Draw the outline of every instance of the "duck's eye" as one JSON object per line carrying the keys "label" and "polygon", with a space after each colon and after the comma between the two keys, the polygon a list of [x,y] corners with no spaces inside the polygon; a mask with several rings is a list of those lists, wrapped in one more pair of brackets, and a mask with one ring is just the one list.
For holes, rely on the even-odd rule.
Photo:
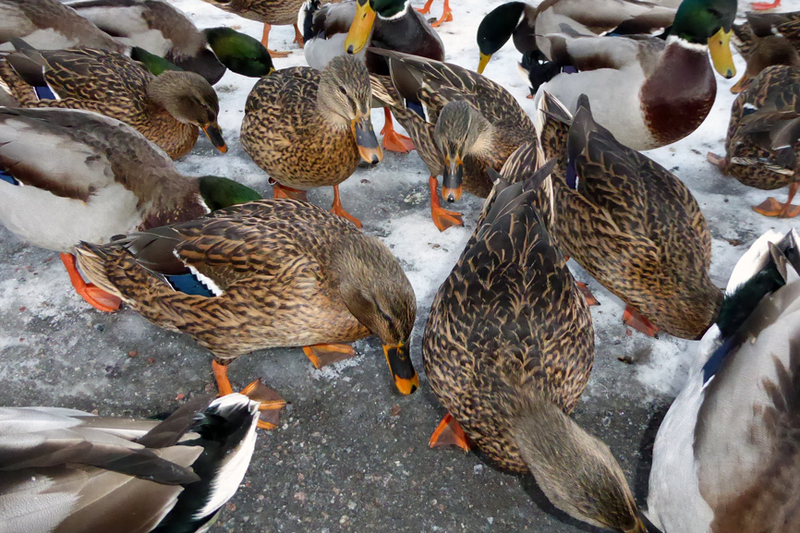
{"label": "duck's eye", "polygon": [[345,87],[341,86],[339,88],[340,92],[344,95],[347,95],[347,91]]}

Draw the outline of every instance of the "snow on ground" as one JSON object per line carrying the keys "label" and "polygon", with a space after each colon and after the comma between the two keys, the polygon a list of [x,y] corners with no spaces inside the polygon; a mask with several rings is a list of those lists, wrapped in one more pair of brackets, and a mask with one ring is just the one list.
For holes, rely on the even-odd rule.
{"label": "snow on ground", "polygon": [[[30,247],[0,227],[0,377],[7,386],[0,393],[0,404],[48,403],[122,414],[146,414],[173,407],[176,393],[210,390],[209,355],[186,337],[156,328],[128,309],[111,317],[94,311],[73,293],[57,255]],[[367,454],[377,473],[358,479],[358,485],[383,475],[381,457],[407,458],[409,445],[420,447],[441,414],[423,377],[421,392],[405,399],[394,396],[378,342],[370,338],[355,344],[359,357],[316,372],[296,350],[276,350],[245,357],[231,367],[232,379],[243,385],[259,374],[294,403],[280,431],[264,435],[265,449],[248,474],[259,490],[277,483],[276,494],[243,492],[255,517],[262,511],[264,494],[277,497],[271,504],[292,511],[274,518],[277,529],[297,531],[316,495],[299,491],[303,474],[288,473],[287,480],[262,461],[291,451],[294,442],[305,449],[289,461],[307,477],[318,475],[304,453],[324,462],[325,454]],[[681,387],[697,343],[665,336],[655,340],[625,329],[621,322],[623,305],[573,262],[571,266],[578,280],[586,281],[602,305],[593,309],[597,351],[592,378],[575,417],[609,443],[621,459],[630,477],[640,451],[637,446],[654,405],[671,399]],[[463,213],[467,227],[438,232],[429,218],[428,171],[415,152],[405,155],[388,153],[376,168],[361,168],[340,187],[345,208],[364,223],[364,230],[382,239],[400,259],[417,295],[418,313],[411,355],[421,374],[420,339],[432,298],[457,258],[474,227],[482,201],[467,194],[453,207]],[[731,103],[730,82],[717,77],[718,97],[711,114],[697,131],[679,143],[647,153],[686,182],[701,206],[713,234],[712,279],[722,288],[739,257],[759,235],[771,228],[786,233],[796,222],[763,217],[749,209],[772,193],[744,187],[706,162],[706,151],[722,154]],[[384,476],[377,500],[421,497],[432,510],[415,530],[485,530],[496,515],[498,530],[515,531],[547,523],[546,531],[575,531],[538,515],[514,482],[505,493],[508,477],[481,474],[484,485],[471,489],[460,468],[472,469],[461,456],[430,452],[407,468],[421,475],[427,461],[446,466],[451,486],[476,491],[471,500],[456,489],[439,489],[434,498],[422,484],[412,495],[403,489],[409,481],[390,465],[401,485]],[[246,96],[256,80],[229,73],[215,86],[220,98],[220,124],[229,147],[227,155],[219,154],[203,136],[193,152],[177,164],[186,175],[216,174],[234,178],[269,195],[267,176],[243,152],[238,137]],[[479,22],[499,1],[453,0],[455,21],[439,27],[449,61],[475,69],[479,58],[474,36]],[[363,419],[378,421],[376,432],[388,432],[398,424],[410,442],[387,452],[371,439],[352,440],[341,450],[328,416],[340,417],[366,431]],[[505,86],[531,115],[534,111],[525,83],[517,76],[518,53],[510,42],[492,58],[485,74]],[[260,24],[227,13],[199,0],[174,0],[201,28],[226,25],[260,38]],[[381,520],[396,516],[352,493],[351,498],[366,506],[364,523],[354,514],[315,517],[327,528],[351,522],[359,530],[381,530]],[[306,64],[301,50],[292,41],[295,32],[289,27],[272,27],[270,48],[293,50],[289,58],[275,60],[277,69]],[[327,208],[333,198],[330,188],[310,192],[309,200]],[[338,446],[314,449],[319,431]],[[782,11],[800,10],[800,0],[784,0]],[[376,132],[383,126],[383,111],[372,111]],[[350,478],[347,470],[332,483],[341,488]],[[450,516],[444,507],[460,509],[461,518]],[[434,3],[432,16],[441,14],[441,2]],[[735,55],[737,70],[744,71],[743,60]],[[315,479],[321,491],[331,480]],[[774,195],[781,201],[787,190],[777,190]],[[396,443],[398,436],[390,432],[386,438]],[[480,528],[470,517],[483,517]],[[230,520],[249,520],[235,515]]]}

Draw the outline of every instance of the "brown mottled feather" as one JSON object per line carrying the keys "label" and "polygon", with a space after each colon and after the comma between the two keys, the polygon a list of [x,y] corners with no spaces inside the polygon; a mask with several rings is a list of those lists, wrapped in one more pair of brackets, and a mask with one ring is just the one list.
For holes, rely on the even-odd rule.
{"label": "brown mottled feather", "polygon": [[478,227],[470,242],[435,297],[423,337],[423,356],[426,373],[432,388],[446,409],[460,424],[469,438],[504,469],[520,472],[528,471],[511,432],[516,413],[511,403],[503,399],[505,390],[536,389],[567,414],[572,411],[588,380],[593,361],[594,335],[588,307],[580,294],[561,254],[551,243],[549,236],[532,202],[536,191],[529,191],[507,205],[499,200],[490,208],[501,212],[491,216],[492,222]]}
{"label": "brown mottled feather", "polygon": [[105,290],[118,295],[146,318],[163,327],[187,333],[212,352],[220,363],[226,364],[243,354],[262,348],[348,342],[367,336],[371,331],[354,316],[339,290],[354,277],[369,291],[385,291],[390,301],[383,309],[396,316],[398,323],[390,327],[384,342],[406,342],[412,329],[416,307],[412,290],[398,262],[383,244],[359,231],[348,221],[304,202],[282,199],[253,202],[215,212],[204,218],[160,230],[159,236],[172,239],[174,246],[166,246],[167,255],[177,254],[181,260],[212,280],[224,292],[216,297],[189,295],[172,289],[155,269],[150,271],[142,264],[158,265],[159,258],[148,257],[148,248],[137,250],[137,238],[152,239],[152,234],[135,235],[128,239],[101,247],[83,245],[78,248],[79,263],[90,279]]}

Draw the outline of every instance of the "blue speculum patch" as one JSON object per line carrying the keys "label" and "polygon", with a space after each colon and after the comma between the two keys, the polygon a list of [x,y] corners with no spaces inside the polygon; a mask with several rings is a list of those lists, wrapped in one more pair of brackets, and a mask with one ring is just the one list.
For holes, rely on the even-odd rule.
{"label": "blue speculum patch", "polygon": [[191,295],[197,295],[207,297],[215,297],[214,293],[199,280],[191,271],[190,273],[171,275],[165,275],[165,277],[170,284],[175,290]]}

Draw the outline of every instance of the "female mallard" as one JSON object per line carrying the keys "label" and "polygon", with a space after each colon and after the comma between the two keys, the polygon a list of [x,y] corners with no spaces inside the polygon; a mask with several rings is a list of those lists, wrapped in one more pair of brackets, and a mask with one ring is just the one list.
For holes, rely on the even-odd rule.
{"label": "female mallard", "polygon": [[[535,137],[535,129],[531,120],[513,97],[500,85],[480,75],[456,65],[380,49],[370,49],[370,52],[390,58],[391,82],[375,79],[373,85],[375,97],[390,108],[410,135],[420,156],[430,170],[431,211],[434,222],[441,231],[450,226],[463,224],[460,214],[442,209],[439,203],[436,176],[443,175],[442,195],[449,203],[458,200],[462,193],[462,184],[467,191],[485,198],[491,190],[492,182],[486,169],[499,170],[507,159],[519,146]],[[427,108],[432,122],[427,122],[414,111],[405,107],[398,93],[414,94]]]}
{"label": "female mallard", "polygon": [[4,480],[0,494],[0,521],[6,531],[24,531],[28,533],[49,533],[55,531],[114,531],[118,533],[146,533],[154,531],[202,532],[208,529],[225,503],[235,494],[248,468],[256,442],[257,403],[241,395],[231,395],[209,402],[209,397],[187,402],[163,422],[98,416],[78,410],[42,407],[0,408],[0,471]]}
{"label": "female mallard", "polygon": [[797,126],[800,120],[800,56],[786,39],[776,36],[762,39],[756,51],[748,59],[748,77],[755,75],[733,103],[725,146],[727,154],[724,158],[708,153],[708,160],[717,165],[725,173],[730,174],[745,185],[765,190],[772,190],[789,185],[789,197],[784,204],[771,197],[752,209],[765,216],[794,217],[800,214],[800,208],[791,204],[792,200],[800,187],[800,177],[797,173],[797,156],[800,149],[800,136]]}
{"label": "female mallard", "polygon": [[[297,25],[298,13],[305,0],[203,0],[206,2],[226,11],[248,19],[263,23],[263,31],[261,41],[264,47],[268,48],[269,35],[272,25],[294,25],[296,43],[303,45],[303,37]],[[286,57],[291,53],[287,51],[279,51],[268,49],[269,53],[272,57]]]}
{"label": "female mallard", "polygon": [[244,149],[257,165],[267,172],[275,183],[274,192],[276,196],[294,195],[303,198],[307,189],[324,186],[334,186],[333,212],[350,220],[360,228],[361,223],[343,209],[339,196],[338,185],[353,173],[361,161],[376,165],[382,158],[382,152],[374,133],[370,116],[371,93],[369,75],[363,63],[354,57],[336,57],[322,72],[306,67],[297,67],[281,70],[258,81],[250,93],[246,103],[240,138]]}
{"label": "female mallard", "polygon": [[784,236],[772,231],[762,236],[738,262],[731,276],[717,322],[705,335],[684,387],[670,408],[659,429],[655,440],[649,486],[648,505],[650,518],[666,532],[678,531],[689,533],[725,532],[748,533],[764,532],[787,533],[800,531],[800,517],[796,498],[800,490],[800,317],[798,311],[800,299],[800,245],[796,231]]}
{"label": "female mallard", "polygon": [[[382,55],[366,54],[367,46],[411,54],[440,61],[444,60],[444,48],[442,40],[428,22],[404,0],[369,0],[320,5],[319,0],[309,0],[299,15],[300,23],[304,29],[305,47],[305,56],[309,65],[318,69],[324,68],[333,57],[346,54],[353,54],[364,60],[370,73],[382,76],[389,76],[387,61]],[[404,153],[415,148],[409,138],[399,134],[394,130],[391,112],[385,107],[385,125],[382,131],[384,149]],[[423,112],[415,94],[402,94],[419,113]]]}
{"label": "female mallard", "polygon": [[77,248],[78,264],[92,282],[122,299],[149,320],[162,327],[187,333],[215,355],[213,367],[221,395],[233,391],[227,377],[227,365],[242,355],[260,349],[289,346],[304,346],[304,351],[316,368],[354,354],[351,347],[337,344],[357,340],[373,333],[383,339],[384,351],[399,391],[405,395],[414,392],[419,384],[409,356],[409,342],[417,308],[413,290],[398,261],[384,244],[342,219],[308,203],[292,199],[275,199],[252,202],[214,212],[206,217],[178,225],[162,227],[101,246],[84,243]]}
{"label": "female mallard", "polygon": [[536,24],[537,18],[541,12],[551,13],[571,24],[577,23],[597,35],[608,32],[617,34],[650,33],[659,28],[665,28],[672,24],[680,0],[664,0],[652,2],[643,2],[627,0],[545,0],[535,7],[524,2],[508,2],[500,5],[488,13],[481,22],[477,31],[476,38],[480,53],[478,72],[482,73],[494,53],[500,50],[512,36],[516,49],[528,59],[544,60],[536,42]]}
{"label": "female mallard", "polygon": [[[552,21],[545,21],[541,13],[536,21],[539,49],[552,61],[577,68],[577,73],[561,73],[539,88],[537,99],[544,91],[553,95],[573,113],[577,110],[578,96],[586,93],[595,111],[595,119],[612,133],[622,144],[637,150],[651,149],[673,143],[690,134],[702,123],[712,106],[716,95],[716,81],[707,57],[709,47],[718,72],[729,79],[735,73],[729,46],[731,26],[736,13],[736,0],[684,0],[678,9],[667,39],[612,36],[598,37],[575,24],[563,30],[564,21],[554,16]],[[553,29],[539,31],[542,26]]]}
{"label": "female mallard", "polygon": [[643,155],[622,145],[608,130],[596,123],[584,97],[580,98],[579,109],[569,129],[565,147],[563,143],[569,113],[546,93],[540,113],[543,151],[546,157],[561,158],[561,165],[554,175],[554,209],[550,216],[560,246],[606,288],[627,303],[625,322],[650,335],[661,329],[674,336],[692,339],[699,338],[714,321],[722,299],[721,291],[710,281],[711,237],[708,227],[696,201],[687,187],[666,169]]}
{"label": "female mallard", "polygon": [[50,107],[80,109],[97,112],[124,122],[132,126],[176,160],[191,151],[198,138],[198,127],[203,130],[216,148],[224,153],[227,149],[217,122],[219,107],[217,95],[209,83],[197,73],[170,70],[154,76],[142,66],[128,57],[111,52],[89,49],[38,51],[29,47],[22,47],[21,51],[10,53],[0,59],[0,77],[22,107]]}
{"label": "female mallard", "polygon": [[125,51],[125,46],[98,28],[71,8],[56,0],[0,0],[0,43],[22,38],[32,46],[39,49],[55,50],[80,46],[107,50],[121,53]]}
{"label": "female mallard", "polygon": [[106,312],[118,309],[119,300],[84,282],[75,267],[75,258],[70,254],[80,241],[107,242],[115,235],[196,218],[214,209],[260,198],[256,192],[231,180],[209,176],[195,179],[181,175],[167,155],[126,124],[95,113],[61,109],[18,109],[0,108],[0,222],[22,239],[34,245],[59,252],[77,292],[92,305]]}
{"label": "female mallard", "polygon": [[782,13],[766,13],[746,12],[746,23],[733,25],[734,38],[733,43],[742,56],[747,60],[755,49],[761,39],[771,36],[780,36],[790,41],[794,47],[800,48],[800,12]]}
{"label": "female mallard", "polygon": [[642,533],[646,531],[625,477],[607,446],[581,428],[566,415],[573,410],[589,378],[594,356],[594,333],[589,309],[567,267],[565,259],[551,241],[546,227],[533,205],[539,184],[553,166],[548,164],[528,179],[509,186],[501,179],[487,201],[477,228],[455,266],[436,294],[423,336],[423,359],[430,386],[448,413],[431,439],[431,444],[448,443],[447,437],[457,436],[455,443],[468,449],[467,438],[473,442],[496,464],[507,471],[532,473],[541,489],[556,506],[583,521],[621,531]]}

